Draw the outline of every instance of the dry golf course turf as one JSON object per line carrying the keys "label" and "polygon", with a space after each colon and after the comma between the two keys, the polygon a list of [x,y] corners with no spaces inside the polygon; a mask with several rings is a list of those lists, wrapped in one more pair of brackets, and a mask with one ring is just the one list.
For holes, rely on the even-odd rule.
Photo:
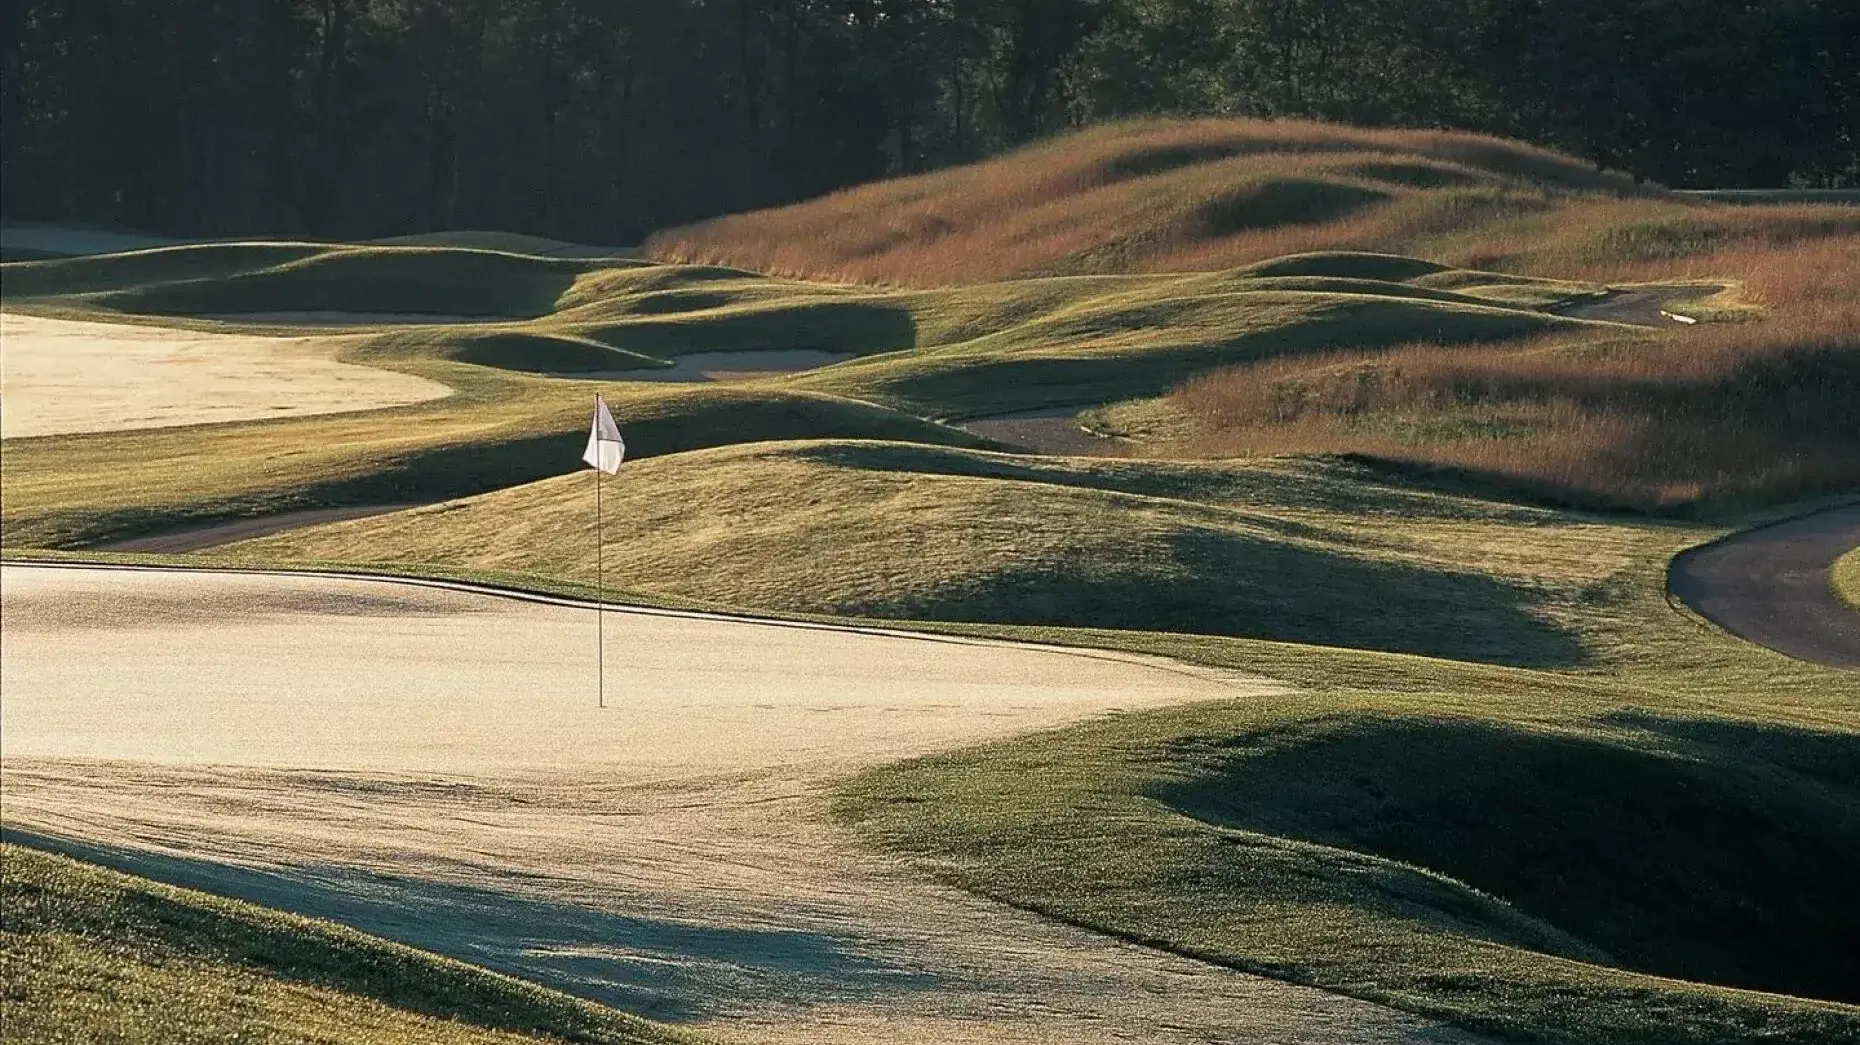
{"label": "dry golf course turf", "polygon": [[[1695,520],[1601,514],[1529,502],[1467,478],[1333,456],[1167,462],[1100,439],[1010,454],[1044,436],[1018,428],[1126,393],[1151,397],[1210,364],[1376,338],[1645,337],[1633,327],[1554,313],[1598,287],[1498,281],[1506,301],[1394,280],[1238,272],[1038,279],[920,292],[813,284],[712,267],[438,247],[218,244],[8,268],[3,673],[7,840],[345,925],[565,992],[533,1002],[568,1021],[509,1022],[505,981],[464,981],[444,1000],[328,972],[344,964],[185,940],[149,959],[122,935],[152,919],[184,938],[211,909],[215,933],[425,963],[371,942],[8,853],[9,956],[33,987],[7,1011],[100,1021],[117,983],[253,975],[275,1041],[316,1040],[285,1017],[299,988],[489,1032],[529,1028],[548,1040],[669,1041],[681,1031],[599,1023],[566,994],[734,1042],[1825,1042],[1860,1041],[1851,879],[1860,862],[1860,676],[1746,643],[1706,593],[1668,601],[1668,567],[1733,530],[1809,509],[1850,517],[1840,496]],[[639,457],[608,485],[607,586],[634,606],[605,613],[607,708],[596,708],[591,475],[572,471],[593,391],[608,395]],[[16,401],[50,417],[90,380],[125,421],[113,430],[14,418]],[[1274,269],[1402,266],[1382,255],[1288,259]],[[123,1004],[128,1038],[159,1036],[159,1007]],[[133,377],[61,359],[90,358],[137,358]],[[1760,554],[1735,571],[1762,587]]]}

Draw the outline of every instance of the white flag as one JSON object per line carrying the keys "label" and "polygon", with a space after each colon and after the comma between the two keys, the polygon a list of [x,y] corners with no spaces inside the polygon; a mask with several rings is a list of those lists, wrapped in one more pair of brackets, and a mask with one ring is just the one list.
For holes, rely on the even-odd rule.
{"label": "white flag", "polygon": [[619,471],[625,452],[625,445],[617,426],[603,398],[597,394],[588,442],[582,460],[589,466],[611,475]]}

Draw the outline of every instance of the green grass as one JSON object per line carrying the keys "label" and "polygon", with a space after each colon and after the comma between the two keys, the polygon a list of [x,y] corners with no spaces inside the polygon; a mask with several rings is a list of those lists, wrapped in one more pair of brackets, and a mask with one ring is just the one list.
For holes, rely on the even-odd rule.
{"label": "green grass", "polygon": [[0,946],[4,964],[3,1011],[7,1042],[138,1041],[197,1043],[233,1041],[286,1045],[339,1041],[381,1045],[515,1045],[519,1042],[664,1043],[699,1040],[585,1001],[335,925],[157,883],[13,844],[0,845],[0,896],[5,914]]}
{"label": "green grass", "polygon": [[[1745,990],[1761,987],[1852,1000],[1855,909],[1846,886],[1857,846],[1854,721],[1829,731],[1754,721],[1743,707],[1650,709],[1631,691],[1384,663],[1390,681],[1367,688],[1327,687],[1298,697],[1148,713],[879,771],[846,788],[840,808],[876,842],[917,856],[948,880],[1013,905],[1206,960],[1362,997],[1513,1040],[1560,1042],[1835,1042],[1860,1040],[1860,1006]],[[1404,693],[1424,673],[1438,686]]]}
{"label": "green grass", "polygon": [[[1220,638],[1122,632],[1069,638],[1267,674],[1305,687],[1295,695],[1141,713],[877,770],[843,789],[839,809],[876,843],[912,855],[944,879],[1020,907],[1196,957],[1389,1004],[1511,1040],[1580,1043],[1860,1042],[1860,974],[1848,945],[1860,922],[1848,883],[1860,852],[1860,678],[1799,664],[1733,640],[1663,602],[1663,562],[1702,531],[1571,517],[1447,520],[1409,512],[1383,521],[1354,505],[1367,528],[1495,564],[1600,569],[1562,619],[1589,656],[1580,668],[1551,671]],[[1402,602],[1375,605],[1384,613],[1409,614]],[[1022,637],[1055,638],[1047,629],[1020,629]]]}
{"label": "green grass", "polygon": [[1830,583],[1837,596],[1851,606],[1860,611],[1860,548],[1855,548],[1836,560],[1830,571]]}
{"label": "green grass", "polygon": [[[1604,570],[1539,569],[1522,562],[1495,569],[1441,538],[1425,540],[1357,525],[1354,505],[1324,503],[1338,497],[1437,525],[1471,512],[1455,525],[1504,533],[1523,525],[1565,526],[1552,512],[1490,506],[1380,483],[1349,464],[1295,461],[1198,465],[1041,459],[885,442],[816,441],[727,447],[642,461],[606,486],[607,503],[629,532],[605,552],[606,581],[624,589],[713,604],[822,615],[1124,629],[1257,637],[1543,666],[1572,666],[1588,659],[1567,618],[1587,611]],[[593,585],[596,564],[589,478],[578,474],[403,513],[296,531],[233,546],[225,554],[243,558],[417,565],[556,577]],[[1614,550],[1603,545],[1591,551],[1605,562]]]}

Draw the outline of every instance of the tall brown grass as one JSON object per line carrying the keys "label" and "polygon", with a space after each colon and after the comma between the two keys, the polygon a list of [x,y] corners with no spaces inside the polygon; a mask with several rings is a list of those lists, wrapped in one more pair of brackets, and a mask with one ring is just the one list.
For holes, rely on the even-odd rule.
{"label": "tall brown grass", "polygon": [[1610,275],[1623,266],[1667,262],[1740,249],[1860,233],[1860,209],[1803,204],[1755,208],[1697,201],[1599,172],[1570,157],[1504,139],[1457,132],[1359,129],[1305,121],[1199,120],[1119,124],[1062,137],[978,164],[858,187],[792,206],[733,216],[655,234],[646,247],[659,260],[719,263],[797,277],[921,286],[952,285],[1043,273],[1215,270],[1308,250],[1349,249],[1412,254],[1472,267],[1571,277]]}
{"label": "tall brown grass", "polygon": [[1198,456],[1299,451],[1352,452],[1471,469],[1588,502],[1661,508],[1712,500],[1782,497],[1860,485],[1860,207],[1802,204],[1739,206],[1696,200],[1599,172],[1569,157],[1507,140],[1452,132],[1368,130],[1301,121],[1203,120],[1113,125],[1050,141],[981,164],[852,189],[806,203],[666,231],[647,244],[657,259],[724,263],[793,276],[921,286],[960,284],[1035,274],[1215,270],[1313,250],[1365,250],[1421,256],[1456,266],[1613,284],[1684,280],[1724,284],[1714,315],[1749,321],[1636,334],[1615,332],[1510,347],[1410,345],[1388,351],[1260,362],[1198,377],[1166,399],[1189,436],[1142,450]]}
{"label": "tall brown grass", "polygon": [[1832,309],[1762,324],[1725,324],[1596,339],[1567,337],[1505,346],[1404,345],[1383,352],[1277,359],[1200,375],[1165,398],[1182,420],[1179,439],[1162,451],[1186,457],[1224,457],[1297,452],[1357,453],[1391,460],[1463,469],[1575,503],[1660,511],[1715,502],[1743,503],[1860,488],[1860,311]]}

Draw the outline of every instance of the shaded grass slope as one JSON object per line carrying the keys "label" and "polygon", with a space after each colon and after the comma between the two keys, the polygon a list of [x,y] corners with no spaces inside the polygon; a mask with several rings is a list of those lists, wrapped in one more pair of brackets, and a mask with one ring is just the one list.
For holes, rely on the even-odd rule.
{"label": "shaded grass slope", "polygon": [[528,318],[547,313],[582,274],[602,268],[637,264],[629,261],[562,260],[488,250],[452,247],[362,246],[254,242],[175,246],[123,253],[9,265],[3,273],[8,298],[82,297],[84,305],[108,311],[171,315],[300,311],[428,313],[446,315]]}
{"label": "shaded grass slope", "polygon": [[1860,1042],[1851,938],[1859,913],[1847,885],[1860,850],[1855,808],[1857,733],[1761,724],[1742,719],[1605,710],[1606,688],[1549,701],[1523,677],[1472,680],[1435,668],[1449,693],[1392,695],[1338,690],[1269,706],[1201,706],[1143,715],[880,771],[849,787],[840,808],[880,842],[923,857],[953,881],[1022,907],[1194,956],[1383,1002],[1510,1040],[1579,1043]]}
{"label": "shaded grass slope", "polygon": [[13,844],[0,845],[0,953],[4,958],[3,1015],[8,1042],[153,1041],[180,1043],[238,1041],[277,1045],[339,1041],[384,1045],[491,1045],[516,1042],[665,1043],[694,1040],[659,1026],[569,996],[327,923],[157,883]]}

